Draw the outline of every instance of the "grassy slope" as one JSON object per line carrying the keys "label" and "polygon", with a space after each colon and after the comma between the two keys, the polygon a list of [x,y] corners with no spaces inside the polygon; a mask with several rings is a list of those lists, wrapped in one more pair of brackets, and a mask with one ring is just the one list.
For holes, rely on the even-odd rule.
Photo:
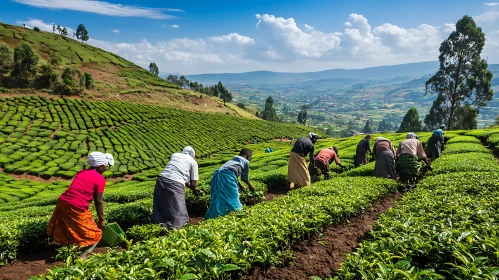
{"label": "grassy slope", "polygon": [[[91,98],[110,100],[118,100],[172,107],[193,111],[198,111],[210,113],[226,113],[255,119],[256,117],[235,106],[223,106],[219,99],[204,96],[201,102],[198,94],[189,90],[181,89],[161,78],[151,74],[139,66],[117,55],[67,37],[43,31],[39,32],[21,27],[0,23],[0,43],[5,43],[13,48],[23,42],[30,44],[40,55],[40,65],[45,64],[53,53],[57,53],[63,59],[63,65],[55,70],[61,72],[67,66],[71,66],[92,74],[95,81],[95,88],[84,93]],[[13,89],[8,92],[13,94],[26,93],[32,94],[38,92],[32,91],[24,91]]]}

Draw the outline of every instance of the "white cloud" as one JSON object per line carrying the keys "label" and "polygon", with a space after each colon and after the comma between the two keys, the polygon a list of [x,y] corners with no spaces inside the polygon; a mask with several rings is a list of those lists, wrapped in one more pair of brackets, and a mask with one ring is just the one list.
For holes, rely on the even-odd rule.
{"label": "white cloud", "polygon": [[164,11],[173,12],[180,12],[183,10],[175,9],[168,9],[150,8],[126,5],[110,3],[108,2],[92,0],[70,0],[72,1],[64,0],[12,0],[14,1],[23,4],[40,8],[44,8],[62,10],[69,10],[93,13],[110,16],[127,17],[142,17],[156,19],[168,19],[175,18],[174,16],[165,14]]}
{"label": "white cloud", "polygon": [[484,5],[490,7],[494,7],[499,6],[499,3],[497,2],[486,2],[488,3],[484,3]]}
{"label": "white cloud", "polygon": [[300,29],[296,24],[293,18],[284,19],[284,18],[266,14],[263,15],[257,14],[256,17],[258,19],[257,28],[261,33],[266,44],[274,49],[279,50],[281,58],[290,57],[297,55],[301,57],[314,58],[319,58],[327,54],[338,47],[340,40],[335,34],[322,32],[313,30],[308,33]]}
{"label": "white cloud", "polygon": [[171,25],[171,28],[178,29],[179,27],[179,25],[174,24],[176,25]]}
{"label": "white cloud", "polygon": [[116,29],[111,30],[112,33],[120,33],[120,30]]}
{"label": "white cloud", "polygon": [[230,43],[232,42],[238,44],[244,45],[251,44],[255,44],[255,40],[246,36],[240,35],[237,33],[231,33],[231,34],[223,36],[218,36],[210,37],[210,40],[214,42],[221,43]]}

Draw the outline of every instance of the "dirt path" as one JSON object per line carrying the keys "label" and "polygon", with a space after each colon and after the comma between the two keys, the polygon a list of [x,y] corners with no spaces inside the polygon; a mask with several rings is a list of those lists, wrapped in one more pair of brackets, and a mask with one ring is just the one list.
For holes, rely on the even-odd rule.
{"label": "dirt path", "polygon": [[321,235],[310,240],[305,241],[292,247],[293,253],[293,263],[287,266],[282,267],[266,269],[258,267],[242,279],[249,280],[276,279],[309,279],[310,276],[327,277],[332,277],[339,268],[341,263],[345,260],[347,254],[353,251],[366,236],[376,223],[378,216],[393,206],[395,202],[402,194],[396,193],[374,204],[372,208],[360,216],[348,220],[344,225],[340,225],[329,227],[323,230]]}

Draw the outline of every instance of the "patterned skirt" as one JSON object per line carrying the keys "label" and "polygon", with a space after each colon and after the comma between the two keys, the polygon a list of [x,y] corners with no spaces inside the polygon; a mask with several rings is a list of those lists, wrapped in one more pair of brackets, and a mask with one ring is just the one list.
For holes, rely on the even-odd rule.
{"label": "patterned skirt", "polygon": [[59,199],[57,202],[56,207],[49,222],[46,232],[47,235],[53,238],[53,244],[60,245],[69,245],[73,244],[84,247],[84,246],[88,246],[98,243],[102,237],[102,232],[98,227],[90,210],[83,210],[73,206],[67,202]]}
{"label": "patterned skirt", "polygon": [[396,167],[398,174],[416,175],[419,173],[420,165],[418,160],[417,157],[413,156],[409,154],[401,154],[397,160],[396,161]]}

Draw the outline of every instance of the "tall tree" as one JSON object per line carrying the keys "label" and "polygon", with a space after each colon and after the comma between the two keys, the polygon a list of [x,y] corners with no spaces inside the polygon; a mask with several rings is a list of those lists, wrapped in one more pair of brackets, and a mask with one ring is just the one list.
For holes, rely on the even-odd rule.
{"label": "tall tree", "polygon": [[223,100],[224,104],[224,107],[226,102],[231,102],[232,100],[232,95],[230,91],[224,87],[222,83],[221,84],[220,80],[216,87],[218,92],[219,92],[219,97]]}
{"label": "tall tree", "polygon": [[182,87],[187,87],[189,85],[189,81],[183,74],[180,78],[180,82],[182,83]]}
{"label": "tall tree", "polygon": [[274,101],[272,97],[270,96],[269,96],[266,101],[264,110],[263,110],[262,114],[262,118],[265,120],[276,122],[278,120],[276,111],[274,107]]}
{"label": "tall tree", "polygon": [[363,126],[362,132],[367,134],[371,134],[373,131],[373,130],[371,126],[371,121],[369,120],[367,120],[364,127]]}
{"label": "tall tree", "polygon": [[421,119],[420,121],[419,115],[416,108],[412,106],[407,112],[403,118],[403,119],[397,132],[418,132],[422,130],[421,123]]}
{"label": "tall tree", "polygon": [[438,96],[436,100],[433,104],[429,114],[425,120],[426,126],[431,129],[437,126],[437,116],[441,116],[446,124],[448,129],[453,129],[457,126],[456,121],[456,114],[464,111],[462,110],[457,110],[465,104],[469,104],[476,109],[487,105],[487,102],[491,100],[493,96],[493,91],[491,88],[492,73],[487,69],[488,65],[486,61],[482,59],[480,55],[485,44],[485,36],[480,27],[477,27],[475,22],[470,16],[465,16],[456,23],[456,28],[440,46],[440,54],[439,58],[440,66],[436,74],[426,82],[426,93],[437,94]]}
{"label": "tall tree", "polygon": [[0,68],[4,67],[12,63],[13,59],[13,52],[11,48],[5,44],[0,44]]}
{"label": "tall tree", "polygon": [[459,107],[456,111],[456,118],[454,122],[455,124],[455,129],[460,130],[469,130],[476,129],[477,127],[477,121],[476,119],[478,114],[478,110],[469,104],[465,104],[464,106]]}
{"label": "tall tree", "polygon": [[68,32],[67,28],[65,27],[64,26],[61,32],[62,35],[67,36],[68,36],[69,33]]}
{"label": "tall tree", "polygon": [[62,29],[60,25],[59,25],[57,25],[57,28],[56,28],[59,33],[60,35],[62,31]]}
{"label": "tall tree", "polygon": [[30,78],[36,75],[37,71],[37,65],[39,57],[36,53],[31,46],[25,43],[22,43],[16,47],[14,51],[14,67],[11,73],[11,77],[17,80],[18,85],[22,87],[27,86]]}
{"label": "tall tree", "polygon": [[307,106],[305,105],[303,105],[298,115],[297,121],[299,121],[297,122],[303,125],[306,125],[308,115],[307,114]]}
{"label": "tall tree", "polygon": [[155,75],[158,75],[159,73],[159,69],[155,62],[151,62],[149,66],[149,72],[150,72]]}
{"label": "tall tree", "polygon": [[83,24],[79,24],[76,31],[76,37],[83,42],[83,41],[87,41],[89,39],[88,32]]}

